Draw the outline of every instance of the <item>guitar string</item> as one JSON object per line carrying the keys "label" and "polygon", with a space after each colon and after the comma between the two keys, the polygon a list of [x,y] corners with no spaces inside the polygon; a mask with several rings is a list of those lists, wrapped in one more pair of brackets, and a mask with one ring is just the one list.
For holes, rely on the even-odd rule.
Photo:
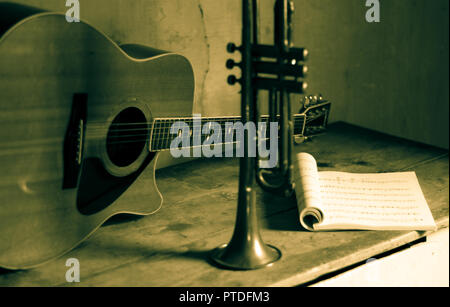
{"label": "guitar string", "polygon": [[[115,128],[117,129],[107,129],[114,131],[125,131],[129,130],[132,131],[147,130],[154,129],[158,130],[158,129],[162,130],[172,126],[177,121],[167,120],[160,120],[156,119],[154,122],[140,123],[113,124],[110,125],[110,127],[123,126],[138,126],[143,125],[148,126],[143,128],[121,129]],[[227,124],[227,123],[234,124],[232,121],[226,120],[220,121],[202,121],[200,127],[202,127],[208,123],[212,123]],[[298,125],[299,124],[303,124],[304,119],[303,115],[294,119],[294,124]],[[88,125],[93,128],[97,125],[102,125],[105,123],[99,124],[94,123],[89,121]],[[267,124],[267,119],[266,121],[262,121]],[[192,124],[187,126],[192,127]],[[148,127],[155,125],[155,127]],[[198,125],[194,127],[199,127]]]}
{"label": "guitar string", "polygon": [[[139,140],[130,140],[126,141],[114,142],[109,143],[109,144],[114,145],[121,144],[140,143],[145,142],[149,139],[147,138]],[[170,148],[170,144],[158,142],[158,144],[150,144],[152,149],[158,150],[159,149],[166,149]],[[209,144],[212,145],[223,145],[229,143],[235,143],[237,142],[234,137],[233,140],[223,140],[216,144]],[[201,143],[202,143],[208,138],[203,138]],[[165,139],[163,141],[169,141],[172,139]],[[203,144],[199,146],[209,146]],[[189,146],[189,148],[194,147],[196,146]],[[263,138],[266,140],[269,138]],[[155,147],[152,146],[155,145]]]}
{"label": "guitar string", "polygon": [[[166,130],[170,129],[173,125],[174,124],[169,122],[167,123],[155,123],[154,127],[148,127],[154,125],[146,125],[148,126],[144,128],[122,129],[116,128],[112,129],[108,129],[108,131],[122,132],[125,131],[141,131],[156,130],[154,131],[162,130]],[[299,119],[301,120],[296,120],[294,121],[294,125],[298,127],[299,126],[303,125],[304,121],[303,119]],[[189,128],[202,128],[206,125],[204,124],[200,124],[202,125],[188,125]],[[226,127],[227,123],[233,124],[231,122],[226,122],[219,125],[222,127]],[[96,129],[95,127],[90,124],[87,125],[92,129]],[[103,129],[101,130],[105,130],[107,129]]]}
{"label": "guitar string", "polygon": [[[150,122],[121,123],[113,123],[109,125],[110,127],[129,126],[133,126],[140,125],[144,126],[155,125],[162,122],[170,125],[178,121],[184,120],[186,122],[193,122],[200,119],[201,123],[217,122],[226,123],[232,121],[239,121],[243,116],[217,117],[201,117],[196,119],[191,116],[185,117],[179,117],[167,118],[159,119],[157,118]],[[308,114],[311,111],[320,107],[320,105],[313,108],[306,112],[295,114],[293,116],[294,121],[301,119],[307,118]],[[104,126],[105,122],[89,122],[90,126],[100,125]],[[260,119],[267,121],[270,119],[270,115],[261,115]],[[144,130],[149,129],[149,127],[145,128],[140,128]],[[161,129],[167,128],[167,126],[160,128]],[[277,118],[280,118],[280,115],[277,115]]]}
{"label": "guitar string", "polygon": [[[150,122],[146,122],[124,123],[113,123],[110,125],[115,126],[119,126],[142,125],[147,125],[153,123],[153,121],[161,121],[159,122],[166,121],[175,122],[185,120],[183,121],[190,122],[196,121],[205,122],[223,122],[238,121],[242,119],[242,117],[231,117],[227,118],[221,117],[204,117],[197,119],[195,119],[191,117],[181,118],[175,117],[173,118],[156,118],[152,121]],[[97,122],[93,121],[92,124],[99,124],[101,125],[106,123],[104,122],[97,121],[99,122]],[[302,117],[305,115],[301,114],[295,114],[294,117]],[[260,119],[267,119],[268,117],[269,116],[264,116]]]}
{"label": "guitar string", "polygon": [[[153,131],[153,135],[158,135],[157,132],[168,132],[170,131],[173,124],[169,123],[155,123],[155,125],[150,125],[154,127],[151,127],[131,129],[101,129],[104,130],[112,131],[116,132],[133,131],[139,132],[140,131],[148,132],[146,131]],[[304,123],[305,123],[304,119],[302,119],[294,121],[294,129],[300,128],[303,127]],[[205,125],[188,125],[189,130],[197,130],[197,129],[201,131],[204,126]],[[92,125],[88,124],[90,129],[94,131],[97,130]],[[227,128],[226,123],[224,124],[226,125],[220,125],[221,128]],[[307,123],[312,121],[314,119],[311,119],[306,121]],[[182,128],[181,128],[177,130],[182,130]],[[175,133],[171,133],[169,134],[173,134]],[[130,135],[128,136],[132,136],[134,135]],[[141,135],[143,134],[138,134]]]}
{"label": "guitar string", "polygon": [[[155,136],[165,136],[165,134],[169,134],[170,136],[178,134],[176,133],[172,133],[170,129],[171,128],[170,124],[169,126],[159,127],[141,129],[137,129],[119,130],[121,129],[111,130],[114,131],[120,132],[127,131],[141,131],[145,132],[152,131],[152,135]],[[136,134],[120,135],[112,136],[109,138],[119,138],[132,137],[147,136],[147,134],[142,133],[140,134]],[[192,131],[190,130],[200,131],[202,135],[209,135],[202,132],[202,130],[203,126],[188,126],[189,130]],[[303,127],[304,123],[304,121],[298,121],[300,122],[294,124],[294,131],[299,129]],[[228,128],[225,126],[220,126],[221,129],[226,128]],[[178,131],[182,130],[184,129],[178,129],[180,130]],[[159,132],[164,132],[162,133],[157,133]],[[214,129],[211,130],[214,131]],[[193,135],[195,134],[190,134]],[[162,138],[157,138],[160,139]]]}
{"label": "guitar string", "polygon": [[[155,119],[154,121],[150,122],[146,122],[124,123],[114,123],[110,124],[111,127],[122,126],[146,126],[151,125],[154,123],[160,123],[162,122],[166,124],[172,124],[178,122],[180,122],[180,120],[171,120],[173,119],[168,120],[164,119],[160,120],[161,119]],[[224,119],[218,120],[210,119],[204,120],[206,119],[202,119],[201,122],[203,124],[211,122],[224,123],[232,123],[240,120],[242,118],[237,118],[234,120],[230,118],[231,119]],[[89,122],[90,126],[97,125],[103,125],[106,123],[104,122]],[[302,115],[298,116],[296,116],[295,120],[305,117]],[[190,119],[186,121],[183,122],[194,122],[194,120]],[[261,118],[266,122],[268,118]]]}
{"label": "guitar string", "polygon": [[[168,143],[176,139],[175,135],[171,135],[167,137],[163,137],[155,138],[152,141],[152,147],[158,148],[159,147],[163,148],[170,147]],[[138,143],[145,142],[149,141],[149,137],[148,135],[144,137],[145,138],[131,140],[127,140],[113,141],[108,143],[108,144],[113,145],[121,144]],[[206,134],[198,134],[190,136],[189,140],[196,138],[194,137],[199,137],[202,143],[210,138],[210,135]],[[224,143],[229,140],[224,140],[223,135],[221,135],[222,142]],[[300,134],[296,134],[294,135],[298,135]],[[235,139],[234,137],[233,140]]]}
{"label": "guitar string", "polygon": [[[177,133],[171,132],[171,126],[165,126],[167,127],[163,127],[142,129],[131,130],[133,129],[127,130],[112,130],[116,132],[135,131],[141,131],[144,133],[136,134],[130,134],[122,135],[110,136],[113,137],[121,137],[119,138],[127,137],[140,136],[145,134],[145,132],[152,131],[154,136],[155,135],[163,135],[167,133],[171,135],[176,135],[178,132],[184,130],[180,128],[180,129],[177,130]],[[189,131],[193,130],[197,131],[201,131],[202,134],[206,134],[202,131],[203,126],[189,126]],[[298,129],[303,127],[303,123],[298,124],[294,125],[294,130],[298,130]],[[221,130],[225,130],[226,126],[220,126]],[[210,130],[214,131],[214,127]],[[268,128],[270,127],[265,127]],[[161,132],[163,133],[158,133]]]}
{"label": "guitar string", "polygon": [[[108,129],[108,131],[120,132],[129,131],[147,131],[151,130],[156,131],[170,131],[172,126],[174,126],[171,124],[162,124],[164,125],[159,125],[156,127],[137,128],[135,129]],[[190,129],[198,129],[203,130],[201,129],[205,126],[203,125],[188,125],[189,130]],[[298,120],[300,121],[295,121],[294,126],[297,128],[303,126],[304,121]],[[220,125],[221,128],[227,127],[225,122],[225,125]],[[182,128],[177,129],[182,131]]]}
{"label": "guitar string", "polygon": [[[151,142],[150,146],[152,149],[159,150],[166,149],[169,144],[169,142],[174,140],[175,138],[175,134],[170,134],[172,135],[162,135],[165,137],[160,137],[153,135],[152,144]],[[111,145],[121,144],[138,143],[145,142],[149,141],[149,135],[145,135],[145,137],[141,139],[140,139],[121,141],[110,142]],[[207,134],[196,134],[194,135],[190,135],[190,139],[196,137],[200,137],[201,142],[202,142],[206,140],[211,136]],[[226,144],[227,140],[226,140],[216,145]],[[138,137],[142,136],[144,135],[138,135],[140,136]],[[233,137],[233,142],[235,142]],[[298,135],[300,134],[296,134],[294,135]],[[294,132],[295,134],[295,129]]]}
{"label": "guitar string", "polygon": [[[149,135],[151,138],[150,148],[154,146],[156,150],[167,148],[169,142],[174,140],[176,134],[169,133],[170,129],[174,122],[184,119],[193,123],[196,121],[191,117],[187,117],[184,118],[156,119],[152,122],[111,124],[111,126],[120,126],[143,125],[148,126],[144,128],[128,129],[135,131],[151,131],[151,134],[126,135],[124,136],[111,136],[110,139],[114,139],[136,137],[144,137],[140,139],[120,141],[111,142],[108,144],[124,144],[145,142],[149,140]],[[293,119],[294,123],[294,135],[296,130],[299,130],[303,132],[303,126],[305,126],[305,117],[306,119],[306,123],[310,122],[316,118],[307,119],[307,114],[295,114]],[[220,118],[212,117],[210,118],[201,118],[200,121],[203,125],[214,121],[222,123],[221,128],[228,123],[232,121],[241,119],[241,117]],[[209,134],[201,134],[193,134],[189,137],[200,137],[201,141],[207,140],[210,136]],[[269,116],[261,116],[261,120],[269,121]],[[194,126],[189,126],[189,130],[194,130],[202,127]],[[91,130],[97,124],[95,123],[89,123]],[[122,129],[111,129],[114,131],[119,131]]]}
{"label": "guitar string", "polygon": [[[152,131],[148,134],[109,136],[110,139],[138,138],[142,137],[142,139],[116,141],[110,142],[111,145],[147,142],[150,136],[151,143],[150,146],[156,148],[161,147],[161,149],[167,147],[169,142],[175,139],[175,133],[170,133],[170,127],[178,120],[184,119],[193,123],[196,121],[191,117],[187,117],[185,118],[157,119],[152,122],[138,123],[127,123],[113,124],[110,126],[119,126],[144,125],[148,127],[142,128],[128,129],[134,131]],[[220,127],[226,128],[226,124],[232,121],[241,119],[241,117],[220,118],[213,117],[209,118],[200,118],[202,125],[215,121],[221,123]],[[294,120],[294,135],[296,130],[302,131],[305,124],[306,113],[294,115],[293,122]],[[189,137],[200,137],[201,142],[202,141],[209,139],[210,135],[201,133],[196,134],[192,133]],[[259,117],[266,122],[271,118],[265,114],[264,116]],[[200,132],[202,127],[194,126],[189,126],[190,131],[200,128]],[[108,131],[122,131],[125,129],[110,129]],[[89,123],[92,131],[93,124],[95,127],[95,123]],[[310,122],[310,120],[306,119],[306,123]]]}
{"label": "guitar string", "polygon": [[[187,122],[192,122],[197,120],[191,117],[176,117],[172,118],[163,118],[161,119],[157,118],[153,121],[149,122],[122,123],[113,123],[109,126],[120,126],[141,125],[147,125],[152,124],[155,122],[164,122],[162,121],[175,122],[183,120]],[[198,119],[203,123],[214,122],[223,122],[238,121],[243,118],[239,116],[231,116],[229,117],[202,117]],[[307,113],[303,113],[301,114],[294,114],[292,118],[297,119],[302,118],[307,116]],[[94,126],[95,124],[102,125],[106,122],[95,121],[89,123]],[[260,118],[267,121],[270,117],[267,115],[262,115]],[[281,117],[277,114],[277,118]]]}

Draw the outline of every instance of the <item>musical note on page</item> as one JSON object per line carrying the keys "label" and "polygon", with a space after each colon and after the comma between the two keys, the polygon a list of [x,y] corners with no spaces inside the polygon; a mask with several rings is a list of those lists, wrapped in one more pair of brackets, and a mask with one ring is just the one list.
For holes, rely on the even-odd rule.
{"label": "musical note on page", "polygon": [[369,174],[359,174],[339,172],[318,172],[316,160],[308,153],[299,153],[295,163],[294,179],[296,183],[296,192],[300,215],[300,221],[303,227],[311,231],[328,230],[360,229],[373,230],[434,230],[436,225],[419,184],[416,174],[412,172]]}

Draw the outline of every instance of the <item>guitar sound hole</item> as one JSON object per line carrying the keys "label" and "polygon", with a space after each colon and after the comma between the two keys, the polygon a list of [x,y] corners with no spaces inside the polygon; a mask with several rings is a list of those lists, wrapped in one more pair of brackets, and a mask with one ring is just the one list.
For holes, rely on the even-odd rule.
{"label": "guitar sound hole", "polygon": [[145,147],[149,132],[146,118],[142,111],[134,107],[126,109],[119,113],[110,126],[107,137],[107,153],[109,158],[112,163],[119,167],[126,167],[130,165],[138,159]]}

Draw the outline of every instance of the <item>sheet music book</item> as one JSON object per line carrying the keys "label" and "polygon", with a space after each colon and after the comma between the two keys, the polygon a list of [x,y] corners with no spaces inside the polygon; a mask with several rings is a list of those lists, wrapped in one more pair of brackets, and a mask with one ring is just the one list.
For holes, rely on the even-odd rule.
{"label": "sheet music book", "polygon": [[309,153],[299,153],[294,162],[294,173],[295,189],[300,216],[301,225],[306,229],[311,231],[334,230],[414,230],[423,231],[436,229],[436,225],[428,205],[421,189],[415,172],[384,173],[370,174],[360,174],[340,172],[318,172],[316,160]]}

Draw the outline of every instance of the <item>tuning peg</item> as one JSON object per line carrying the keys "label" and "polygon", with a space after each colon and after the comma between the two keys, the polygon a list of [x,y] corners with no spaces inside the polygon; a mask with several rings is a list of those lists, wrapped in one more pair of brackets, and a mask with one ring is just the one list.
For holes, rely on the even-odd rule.
{"label": "tuning peg", "polygon": [[234,60],[230,59],[226,62],[226,67],[231,70],[232,69],[235,67],[241,67],[241,63],[236,63]]}
{"label": "tuning peg", "polygon": [[302,101],[303,109],[307,109],[311,104],[311,101],[309,97],[308,96],[304,96],[303,100]]}
{"label": "tuning peg", "polygon": [[[314,96],[312,95],[307,96],[305,95],[301,101],[301,107],[299,113],[303,113],[310,108],[314,106],[313,101]],[[305,88],[306,90],[307,86],[307,84]]]}
{"label": "tuning peg", "polygon": [[321,103],[325,101],[322,94],[317,94],[313,96],[312,97],[312,105],[316,105]]}
{"label": "tuning peg", "polygon": [[295,11],[295,5],[293,1],[289,1],[288,6],[289,4],[289,11],[292,15]]}
{"label": "tuning peg", "polygon": [[320,102],[320,96],[318,95],[310,95],[307,97],[309,101],[309,106],[313,106],[319,104]]}
{"label": "tuning peg", "polygon": [[227,46],[227,52],[229,53],[233,53],[238,50],[239,52],[241,49],[241,48],[236,46],[234,43],[229,43]]}
{"label": "tuning peg", "polygon": [[235,84],[240,82],[241,80],[236,77],[237,76],[231,75],[230,75],[227,80],[228,84],[231,85],[235,85]]}
{"label": "tuning peg", "polygon": [[324,99],[322,94],[318,94],[318,97],[319,103],[324,102]]}
{"label": "tuning peg", "polygon": [[306,76],[309,70],[308,66],[304,65],[303,64],[302,73],[303,71],[303,76]]}
{"label": "tuning peg", "polygon": [[305,48],[303,50],[303,59],[306,61],[308,59],[309,55],[309,50]]}
{"label": "tuning peg", "polygon": [[320,101],[319,102],[319,97],[318,95],[314,95],[313,97],[312,95],[312,105],[317,105]]}

